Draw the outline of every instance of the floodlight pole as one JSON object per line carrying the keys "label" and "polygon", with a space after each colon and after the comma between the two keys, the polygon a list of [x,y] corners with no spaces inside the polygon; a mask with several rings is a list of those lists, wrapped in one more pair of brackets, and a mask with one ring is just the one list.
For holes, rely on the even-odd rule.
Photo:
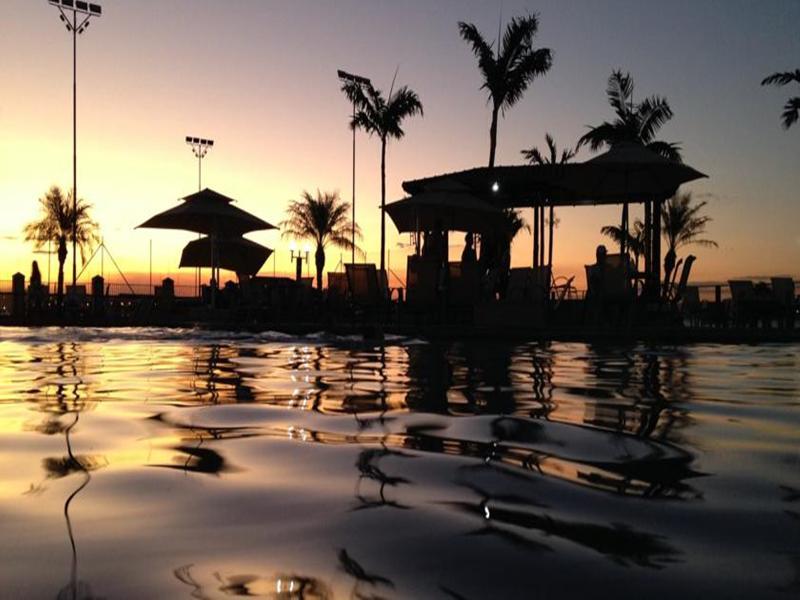
{"label": "floodlight pole", "polygon": [[[191,147],[193,153],[198,160],[198,191],[202,191],[202,160],[214,144],[213,140],[189,136],[185,136],[185,143]],[[197,266],[196,273],[196,283],[198,296],[200,295],[201,275],[201,268]],[[212,265],[212,279],[215,270]],[[198,240],[202,236],[198,234]],[[212,257],[212,264],[213,266],[213,255]]]}
{"label": "floodlight pole", "polygon": [[[352,237],[351,260],[355,265],[356,231],[355,196],[355,188],[356,184],[355,180],[356,170],[356,129],[353,125],[352,150],[352,229],[351,233]],[[339,80],[344,83],[350,82],[354,82],[364,86],[371,87],[371,82],[368,78],[348,73],[342,70],[338,70],[337,73]],[[354,122],[356,115],[356,105],[353,101],[353,113],[352,117]]]}
{"label": "floodlight pole", "polygon": [[[63,2],[62,0],[48,0],[49,4],[59,8],[60,18],[69,32],[72,33],[73,41],[73,181],[72,191],[73,199],[72,244],[73,261],[72,266],[72,285],[74,290],[77,282],[77,35],[82,34],[88,26],[90,18],[94,16],[100,17],[103,9],[97,4],[80,1]],[[64,12],[65,8],[72,11],[72,21]],[[82,21],[78,21],[78,13],[80,13]]]}

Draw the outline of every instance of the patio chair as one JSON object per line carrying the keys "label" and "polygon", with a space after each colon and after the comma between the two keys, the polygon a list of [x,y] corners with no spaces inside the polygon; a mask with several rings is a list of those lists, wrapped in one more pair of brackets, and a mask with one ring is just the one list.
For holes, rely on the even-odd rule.
{"label": "patio chair", "polygon": [[696,325],[700,323],[703,310],[700,298],[699,287],[687,285],[684,290],[680,302],[680,309],[683,317],[688,320],[691,325]]}
{"label": "patio chair", "polygon": [[453,305],[462,306],[471,306],[476,302],[480,295],[480,268],[477,263],[472,263],[464,264],[460,262],[450,262],[448,265],[448,302]]}
{"label": "patio chair", "polygon": [[415,256],[409,256],[407,262],[407,283],[406,298],[407,304],[413,307],[428,307],[436,304],[439,296],[438,292],[441,266],[439,260],[431,260]]}
{"label": "patio chair", "polygon": [[753,315],[752,304],[755,298],[755,292],[753,282],[749,280],[729,280],[728,284],[731,292],[731,303],[730,316],[733,323],[739,326],[753,322]]}
{"label": "patio chair", "polygon": [[378,309],[381,301],[378,276],[375,264],[345,264],[348,288],[350,292],[350,298],[354,305],[367,309]]}
{"label": "patio chair", "polygon": [[686,290],[688,281],[692,266],[697,257],[690,255],[685,259],[677,285],[671,286],[667,300],[673,306],[677,306],[680,302]]}
{"label": "patio chair", "polygon": [[540,301],[546,299],[549,295],[551,284],[551,274],[549,265],[535,268],[510,268],[509,279],[506,294],[506,298],[512,301]]}
{"label": "patio chair", "polygon": [[342,297],[346,296],[348,292],[347,277],[347,273],[328,272],[328,294]]}
{"label": "patio chair", "polygon": [[771,279],[773,296],[779,308],[778,311],[782,327],[793,328],[795,319],[795,287],[794,280],[789,277],[773,277]]}

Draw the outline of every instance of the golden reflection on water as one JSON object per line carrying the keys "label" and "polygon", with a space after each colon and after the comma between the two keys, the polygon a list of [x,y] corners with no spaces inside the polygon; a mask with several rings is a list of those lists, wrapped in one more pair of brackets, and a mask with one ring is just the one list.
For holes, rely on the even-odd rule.
{"label": "golden reflection on water", "polygon": [[[719,351],[716,347],[664,348],[594,346],[582,344],[435,344],[398,342],[383,346],[351,340],[269,340],[251,336],[210,338],[157,331],[87,334],[78,342],[65,333],[25,334],[0,338],[0,513],[8,517],[0,532],[20,544],[0,574],[25,591],[17,576],[47,553],[69,562],[61,576],[51,568],[39,583],[60,597],[89,597],[93,590],[127,593],[138,585],[167,597],[215,598],[236,595],[296,598],[367,597],[408,593],[410,572],[424,573],[428,585],[448,596],[487,595],[482,583],[452,565],[403,573],[396,561],[422,560],[417,540],[440,534],[439,553],[483,547],[506,572],[508,589],[516,589],[518,550],[549,553],[547,560],[577,561],[600,579],[609,566],[586,557],[610,557],[615,564],[647,569],[687,569],[714,557],[699,558],[698,524],[676,526],[671,514],[689,524],[710,507],[733,513],[753,503],[787,502],[778,494],[766,501],[765,477],[775,489],[797,489],[798,390],[798,348]],[[110,580],[109,543],[128,558],[131,577]],[[386,535],[397,538],[394,560],[375,551]],[[667,509],[636,501],[678,501]]]}

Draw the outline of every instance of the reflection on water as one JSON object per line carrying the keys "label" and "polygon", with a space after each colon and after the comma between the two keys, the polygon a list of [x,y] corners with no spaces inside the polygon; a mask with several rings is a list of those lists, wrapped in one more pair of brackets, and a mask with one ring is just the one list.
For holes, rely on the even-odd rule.
{"label": "reflection on water", "polygon": [[646,588],[651,596],[783,597],[797,593],[800,579],[800,451],[800,347],[791,345],[658,347],[575,344],[428,343],[400,338],[379,346],[359,339],[216,333],[175,330],[16,329],[0,332],[0,579],[12,597],[181,597],[205,599],[244,596],[284,598],[475,597],[528,597],[533,586],[543,596],[575,597],[591,590],[627,598]]}

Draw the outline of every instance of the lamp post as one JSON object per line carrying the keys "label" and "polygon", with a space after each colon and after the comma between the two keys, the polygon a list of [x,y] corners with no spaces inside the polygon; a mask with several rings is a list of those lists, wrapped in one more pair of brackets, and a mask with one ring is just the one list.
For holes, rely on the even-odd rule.
{"label": "lamp post", "polygon": [[[76,259],[77,237],[77,219],[73,218],[77,215],[77,149],[76,134],[77,128],[76,91],[77,35],[81,34],[88,28],[90,19],[94,17],[100,17],[102,13],[102,8],[99,4],[86,2],[81,0],[48,0],[49,4],[58,8],[60,14],[60,18],[68,32],[72,33],[73,39],[73,190],[73,197],[72,250],[73,254],[72,275],[72,287],[75,288],[77,277]],[[72,20],[66,15],[65,10],[72,13]]]}
{"label": "lamp post", "polygon": [[214,144],[213,140],[195,137],[187,136],[185,138],[186,144],[190,146],[194,154],[194,156],[198,158],[198,190],[202,190],[202,160]]}
{"label": "lamp post", "polygon": [[302,277],[302,261],[304,260],[308,262],[310,251],[309,246],[306,244],[301,252],[298,248],[293,240],[290,245],[290,252],[291,260],[295,261],[295,267],[296,281],[300,281]]}
{"label": "lamp post", "polygon": [[[214,144],[213,140],[190,136],[185,136],[185,143],[190,146],[194,155],[198,160],[198,191],[202,191],[202,160]],[[201,274],[201,267],[196,268],[196,286],[198,298],[200,294]],[[213,266],[212,268],[212,278],[213,276]],[[200,239],[200,234],[197,239]]]}
{"label": "lamp post", "polygon": [[[352,241],[352,254],[351,259],[353,264],[355,264],[355,229],[356,225],[355,210],[355,174],[356,132],[355,127],[353,127],[352,154]],[[362,86],[371,87],[371,82],[368,78],[348,73],[342,70],[337,70],[337,74],[340,81],[345,84],[352,82]],[[355,118],[356,108],[355,103],[353,103],[353,119]]]}

